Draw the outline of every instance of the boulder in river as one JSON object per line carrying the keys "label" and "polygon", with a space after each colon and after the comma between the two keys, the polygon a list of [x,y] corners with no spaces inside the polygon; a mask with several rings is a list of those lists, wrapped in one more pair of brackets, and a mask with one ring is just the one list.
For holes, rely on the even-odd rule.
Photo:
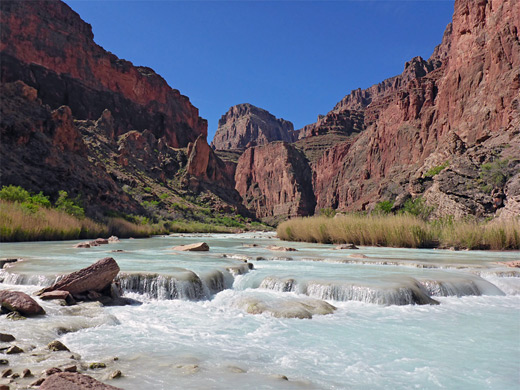
{"label": "boulder in river", "polygon": [[346,243],[348,244],[343,244],[339,245],[334,248],[336,250],[352,250],[359,249],[358,247],[351,243]]}
{"label": "boulder in river", "polygon": [[45,379],[45,381],[40,385],[40,390],[122,390],[119,388],[104,384],[89,376],[77,373],[67,372],[61,372],[52,375]]}
{"label": "boulder in river", "polygon": [[8,342],[15,341],[15,337],[10,334],[2,333],[0,333],[0,341],[3,342]]}
{"label": "boulder in river", "polygon": [[58,290],[67,291],[74,295],[79,295],[86,294],[91,291],[100,292],[110,287],[110,286],[120,269],[114,258],[107,257],[100,260],[90,266],[74,272],[67,275],[53,285],[42,290],[40,294]]}
{"label": "boulder in river", "polygon": [[207,243],[203,242],[199,242],[199,243],[190,244],[178,246],[174,247],[173,250],[182,251],[209,251],[209,246]]}
{"label": "boulder in river", "polygon": [[17,291],[0,290],[0,304],[2,309],[6,310],[10,312],[17,312],[25,316],[31,316],[36,315],[45,314],[44,310],[35,300],[25,293]]}
{"label": "boulder in river", "polygon": [[54,351],[66,351],[70,352],[70,351],[64,344],[57,340],[55,340],[51,342],[47,346],[49,350]]}
{"label": "boulder in river", "polygon": [[112,236],[108,238],[108,242],[111,243],[120,242],[120,239],[116,236]]}
{"label": "boulder in river", "polygon": [[65,301],[68,305],[71,305],[75,303],[75,301],[70,292],[62,290],[54,290],[56,291],[51,291],[40,294],[40,298],[43,300],[48,300],[61,299]]}
{"label": "boulder in river", "polygon": [[75,245],[74,244],[74,248],[90,248],[91,246],[90,242],[83,242],[79,243]]}

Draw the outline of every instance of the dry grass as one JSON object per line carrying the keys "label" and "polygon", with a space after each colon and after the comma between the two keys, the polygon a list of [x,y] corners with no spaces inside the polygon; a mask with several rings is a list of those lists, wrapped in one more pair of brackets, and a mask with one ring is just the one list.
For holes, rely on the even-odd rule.
{"label": "dry grass", "polygon": [[61,211],[51,209],[41,208],[37,211],[31,211],[25,208],[19,203],[0,201],[0,241],[22,241],[45,240],[63,240],[87,238],[105,235],[107,234],[107,228],[87,218],[79,219]]}
{"label": "dry grass", "polygon": [[520,220],[513,220],[499,223],[495,222],[481,223],[474,221],[437,221],[429,223],[411,215],[358,215],[352,214],[333,218],[321,217],[296,218],[282,223],[277,227],[277,234],[282,240],[328,243],[353,243],[357,245],[420,248],[445,247],[455,247],[473,249],[490,249],[495,250],[520,249]]}
{"label": "dry grass", "polygon": [[148,237],[152,235],[162,234],[166,234],[168,232],[164,225],[156,224],[152,225],[148,224],[136,224],[128,221],[122,218],[110,218],[107,225],[107,229],[110,235],[114,235],[123,238],[133,237],[136,238],[144,237]]}

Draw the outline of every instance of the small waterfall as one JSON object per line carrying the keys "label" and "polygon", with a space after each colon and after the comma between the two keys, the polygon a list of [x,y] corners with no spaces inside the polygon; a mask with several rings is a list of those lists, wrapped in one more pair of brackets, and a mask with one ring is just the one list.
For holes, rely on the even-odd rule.
{"label": "small waterfall", "polygon": [[120,284],[123,291],[143,294],[155,299],[174,299],[199,300],[208,298],[208,288],[204,286],[201,280],[195,273],[188,271],[175,276],[169,276],[154,274],[130,273],[120,273],[116,279]]}
{"label": "small waterfall", "polygon": [[243,263],[243,264],[232,266],[227,267],[226,270],[232,274],[234,276],[241,275],[245,274],[254,268],[254,267],[253,263]]}
{"label": "small waterfall", "polygon": [[4,270],[0,270],[0,282],[2,283],[14,285],[30,285],[45,286],[49,286],[53,284],[63,277],[62,275],[58,276],[35,275],[31,275],[12,273],[8,272]]}
{"label": "small waterfall", "polygon": [[374,286],[342,283],[338,284],[331,283],[309,282],[306,287],[306,294],[310,296],[326,300],[347,301],[358,301],[383,305],[438,304],[438,302],[431,298],[426,290],[416,281],[412,279],[399,285],[385,286]]}
{"label": "small waterfall", "polygon": [[213,295],[224,290],[232,287],[233,281],[233,277],[227,272],[218,270],[214,270],[211,272],[207,273],[200,276],[201,280],[206,291],[206,296]]}
{"label": "small waterfall", "polygon": [[506,295],[499,288],[492,283],[478,276],[467,274],[468,275],[452,276],[443,280],[432,280],[420,279],[419,281],[432,296],[455,296],[459,297],[466,296],[495,295]]}
{"label": "small waterfall", "polygon": [[274,277],[265,277],[258,288],[260,288],[277,291],[282,292],[290,292],[299,291],[298,286],[296,280],[291,278],[287,279],[281,279]]}

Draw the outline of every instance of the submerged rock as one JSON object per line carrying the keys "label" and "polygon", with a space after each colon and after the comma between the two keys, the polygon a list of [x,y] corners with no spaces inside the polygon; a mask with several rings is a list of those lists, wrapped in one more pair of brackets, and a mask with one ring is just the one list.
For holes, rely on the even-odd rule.
{"label": "submerged rock", "polygon": [[271,245],[266,248],[273,251],[297,251],[297,249],[290,247],[286,247]]}
{"label": "submerged rock", "polygon": [[26,378],[33,377],[33,375],[30,369],[24,369],[22,373],[22,378]]}
{"label": "submerged rock", "polygon": [[15,345],[8,348],[5,353],[8,354],[19,354],[24,352],[24,350],[19,347]]}
{"label": "submerged rock", "polygon": [[118,265],[113,258],[108,257],[100,260],[90,266],[67,275],[53,285],[42,290],[40,294],[58,290],[67,291],[74,295],[78,295],[85,294],[91,291],[100,292],[109,287],[120,270]]}
{"label": "submerged rock", "polygon": [[74,248],[90,248],[91,246],[90,242],[81,242],[83,243],[79,243],[75,245],[74,244]]}
{"label": "submerged rock", "polygon": [[18,312],[23,315],[26,316],[45,314],[44,309],[33,299],[25,293],[17,291],[2,290],[0,293],[0,302],[2,309],[12,312]]}
{"label": "submerged rock", "polygon": [[6,318],[13,321],[25,320],[27,318],[23,316],[19,313],[20,312],[14,311],[7,314]]}
{"label": "submerged rock", "polygon": [[358,247],[351,243],[349,243],[345,244],[339,245],[334,248],[336,250],[352,250],[359,249]]}
{"label": "submerged rock", "polygon": [[70,352],[70,351],[64,344],[57,340],[55,340],[50,343],[47,346],[49,350],[54,351],[66,351]]}
{"label": "submerged rock", "polygon": [[119,370],[117,370],[113,372],[109,375],[109,379],[116,379],[121,377],[122,376],[122,372]]}
{"label": "submerged rock", "polygon": [[190,244],[178,246],[174,247],[173,250],[182,251],[209,251],[209,247],[207,243],[203,242],[199,242],[199,243]]}
{"label": "submerged rock", "polygon": [[331,314],[337,309],[334,306],[324,301],[310,298],[296,299],[291,299],[289,300],[278,298],[263,299],[258,297],[245,297],[238,301],[238,306],[244,309],[250,314],[258,314],[267,313],[278,318],[288,318],[311,319],[315,315],[322,315]]}
{"label": "submerged rock", "polygon": [[41,385],[39,390],[122,390],[122,389],[112,386],[104,384],[89,376],[77,373],[65,372],[60,372],[52,375],[45,379]]}
{"label": "submerged rock", "polygon": [[102,369],[106,368],[106,364],[101,362],[95,362],[90,364],[89,365],[89,369]]}

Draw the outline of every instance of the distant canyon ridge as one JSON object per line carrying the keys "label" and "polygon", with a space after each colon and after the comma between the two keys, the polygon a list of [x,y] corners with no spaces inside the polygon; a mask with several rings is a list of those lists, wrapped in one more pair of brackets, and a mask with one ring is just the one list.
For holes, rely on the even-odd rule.
{"label": "distant canyon ridge", "polygon": [[435,218],[450,215],[459,218],[469,215],[504,218],[520,215],[520,2],[503,0],[455,0],[453,19],[428,60],[416,56],[405,63],[403,73],[364,90],[354,90],[315,122],[295,131],[290,121],[277,118],[265,110],[246,103],[233,106],[221,119],[211,147],[207,141],[207,124],[189,100],[148,67],[137,67],[96,45],[91,28],[67,4],[57,1],[1,1],[1,146],[2,185],[13,184],[55,196],[60,189],[82,197],[91,216],[100,216],[107,212],[143,214],[150,202],[160,203],[165,218],[181,208],[207,206],[212,212],[237,213],[272,223],[291,217],[312,215],[324,210],[350,211],[371,210],[381,201],[391,201],[396,210],[409,199],[422,198]]}

